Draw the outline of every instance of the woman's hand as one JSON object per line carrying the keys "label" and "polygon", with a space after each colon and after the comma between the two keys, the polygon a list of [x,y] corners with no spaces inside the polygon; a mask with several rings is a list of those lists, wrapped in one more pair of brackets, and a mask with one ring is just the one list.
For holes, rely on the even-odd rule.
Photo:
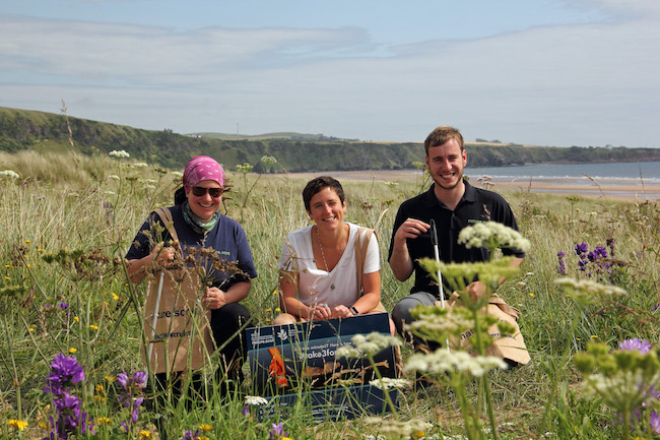
{"label": "woman's hand", "polygon": [[334,308],[332,315],[332,318],[348,318],[354,316],[350,309],[343,305],[339,305]]}
{"label": "woman's hand", "polygon": [[311,319],[316,320],[326,320],[332,318],[332,312],[327,304],[316,304],[313,309],[313,313],[311,315]]}
{"label": "woman's hand", "polygon": [[152,262],[164,268],[168,268],[173,261],[175,256],[175,251],[173,247],[164,247],[162,242],[154,246],[151,254]]}
{"label": "woman's hand", "polygon": [[224,306],[227,302],[227,298],[225,292],[215,287],[211,287],[207,289],[204,299],[206,301],[208,309],[214,310],[218,309]]}

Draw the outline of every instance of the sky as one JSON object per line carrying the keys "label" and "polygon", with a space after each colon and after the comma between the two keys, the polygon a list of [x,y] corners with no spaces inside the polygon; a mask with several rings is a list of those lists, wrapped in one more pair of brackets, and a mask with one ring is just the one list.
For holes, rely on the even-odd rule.
{"label": "sky", "polygon": [[289,131],[379,142],[422,142],[437,125],[449,125],[459,128],[467,142],[479,139],[548,146],[597,146],[660,147],[660,0],[651,0],[209,0],[0,0],[0,106],[60,114],[64,101],[70,116],[153,130],[170,129],[178,133],[217,132],[253,135]]}

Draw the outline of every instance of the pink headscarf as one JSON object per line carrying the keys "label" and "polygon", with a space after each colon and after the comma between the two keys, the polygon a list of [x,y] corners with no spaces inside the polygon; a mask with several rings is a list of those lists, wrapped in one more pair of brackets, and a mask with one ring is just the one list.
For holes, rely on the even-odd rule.
{"label": "pink headscarf", "polygon": [[222,187],[224,187],[225,175],[223,168],[213,159],[207,156],[197,156],[189,161],[185,168],[183,176],[183,183],[186,194],[190,191],[192,187],[205,180],[212,180],[216,182]]}

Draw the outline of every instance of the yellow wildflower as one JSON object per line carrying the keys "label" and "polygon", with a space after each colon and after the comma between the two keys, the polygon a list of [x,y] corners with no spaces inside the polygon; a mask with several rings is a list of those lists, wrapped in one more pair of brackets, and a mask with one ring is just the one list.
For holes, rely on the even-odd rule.
{"label": "yellow wildflower", "polygon": [[96,392],[100,393],[104,392],[104,388],[102,384],[97,384],[95,387]]}
{"label": "yellow wildflower", "polygon": [[72,347],[72,348],[69,349],[69,353],[71,354],[75,354],[77,351],[77,349]]}
{"label": "yellow wildflower", "polygon": [[267,309],[266,307],[265,312],[272,312],[272,309],[268,308]]}
{"label": "yellow wildflower", "polygon": [[106,402],[106,398],[103,396],[99,395],[95,395],[93,400],[97,403],[104,403]]}
{"label": "yellow wildflower", "polygon": [[276,290],[278,289],[275,289],[272,294],[272,295],[276,295],[278,291]]}
{"label": "yellow wildflower", "polygon": [[50,429],[48,425],[44,422],[38,422],[38,427],[42,429],[43,430],[48,431]]}
{"label": "yellow wildflower", "polygon": [[106,375],[104,377],[106,381],[110,382],[110,383],[114,382],[114,381],[116,378],[114,376]]}
{"label": "yellow wildflower", "polygon": [[110,293],[112,294],[112,298],[116,301],[119,300],[119,296],[117,295],[113,292],[114,293]]}
{"label": "yellow wildflower", "polygon": [[5,280],[9,281],[10,279],[11,281],[11,278],[7,276],[5,276]]}
{"label": "yellow wildflower", "polygon": [[11,419],[7,422],[9,426],[10,426],[16,430],[21,431],[27,428],[28,424],[27,422],[21,420]]}
{"label": "yellow wildflower", "polygon": [[151,437],[151,433],[148,431],[143,430],[139,432],[139,439],[150,439]]}
{"label": "yellow wildflower", "polygon": [[599,337],[596,335],[592,335],[591,337],[592,339],[596,339]]}
{"label": "yellow wildflower", "polygon": [[277,313],[281,312],[281,310],[279,307],[275,309],[275,312],[279,312]]}
{"label": "yellow wildflower", "polygon": [[27,264],[27,268],[31,268],[31,264]]}
{"label": "yellow wildflower", "polygon": [[213,430],[213,427],[211,425],[205,424],[203,424],[199,426],[200,430],[202,430],[204,432],[208,432]]}
{"label": "yellow wildflower", "polygon": [[209,437],[204,436],[200,436],[196,438],[199,440],[210,440]]}
{"label": "yellow wildflower", "polygon": [[29,328],[29,332],[34,332],[34,328]]}
{"label": "yellow wildflower", "polygon": [[103,304],[104,307],[108,307],[109,304],[108,303],[104,301]]}
{"label": "yellow wildflower", "polygon": [[110,418],[106,417],[99,417],[97,420],[99,424],[105,424],[110,425],[111,423],[111,422]]}
{"label": "yellow wildflower", "polygon": [[92,324],[88,327],[93,330],[98,330],[98,326],[94,324]]}
{"label": "yellow wildflower", "polygon": [[44,253],[45,251],[46,250],[39,248],[41,249],[37,249],[37,252]]}
{"label": "yellow wildflower", "polygon": [[27,244],[30,244],[32,242],[29,240],[25,240],[26,245]]}
{"label": "yellow wildflower", "polygon": [[73,318],[76,323],[79,323],[80,320],[79,319],[76,315],[74,318]]}
{"label": "yellow wildflower", "polygon": [[532,292],[531,292],[528,294],[532,297],[535,297],[535,294]]}

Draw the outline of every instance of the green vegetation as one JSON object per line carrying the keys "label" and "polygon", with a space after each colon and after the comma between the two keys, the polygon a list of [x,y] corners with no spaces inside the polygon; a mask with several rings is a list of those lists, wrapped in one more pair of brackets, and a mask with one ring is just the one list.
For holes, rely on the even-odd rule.
{"label": "green vegetation", "polygon": [[[522,233],[532,244],[520,272],[499,288],[498,293],[522,313],[519,323],[533,360],[527,366],[510,371],[492,371],[489,376],[490,412],[484,412],[480,381],[472,378],[460,383],[466,393],[449,392],[448,378],[437,377],[438,386],[401,393],[398,416],[386,415],[376,424],[366,416],[351,422],[312,423],[304,406],[270,420],[258,420],[252,411],[243,416],[244,402],[239,396],[221,402],[218,398],[201,407],[172,406],[157,414],[143,407],[131,438],[157,437],[154,420],[167,414],[170,438],[180,439],[184,432],[205,425],[200,435],[213,439],[237,438],[266,439],[274,423],[281,423],[291,439],[360,439],[380,433],[389,439],[458,435],[488,438],[486,426],[497,425],[499,439],[535,438],[604,439],[624,437],[610,398],[591,397],[581,385],[597,375],[585,368],[578,370],[571,359],[592,341],[605,343],[605,351],[615,349],[622,340],[640,337],[660,346],[660,282],[660,205],[656,202],[624,202],[513,191],[503,193],[516,213]],[[88,413],[97,422],[97,433],[89,438],[126,438],[118,423],[130,416],[117,402],[122,388],[113,380],[119,373],[141,371],[139,314],[145,285],[129,283],[120,260],[147,214],[156,207],[171,205],[178,176],[163,168],[109,156],[25,152],[0,155],[0,179],[0,361],[0,435],[4,438],[42,438],[47,434],[38,426],[54,414],[50,395],[41,391],[55,354],[73,352],[87,375],[78,392]],[[283,174],[256,178],[227,169],[232,188],[225,203],[226,214],[242,221],[260,274],[246,303],[259,324],[267,324],[277,313],[277,264],[285,234],[309,223],[299,196],[306,182]],[[389,311],[411,285],[397,282],[385,262],[394,216],[399,203],[426,188],[421,182],[370,182],[344,182],[348,200],[346,220],[376,229],[380,238],[383,301]],[[569,276],[624,288],[628,294],[583,301],[554,282],[560,275],[559,250]],[[583,242],[591,252],[599,245],[608,251],[608,258],[580,259],[573,249]],[[388,427],[401,426],[412,419],[423,422],[424,432],[387,433]],[[590,347],[602,374],[614,374],[612,359]],[[461,413],[472,406],[476,410],[467,434]],[[652,438],[645,423],[632,423],[636,436]],[[648,422],[648,409],[657,408],[657,400],[648,398],[644,421]],[[652,359],[640,358],[630,364],[654,365]],[[404,362],[412,357],[409,347],[404,347]]]}
{"label": "green vegetation", "polygon": [[[308,135],[293,133],[277,133],[255,136],[245,136],[205,133],[186,136],[174,133],[170,130],[152,131],[68,117],[72,137],[68,136],[67,116],[40,112],[0,108],[0,151],[15,153],[20,151],[53,152],[74,151],[86,156],[104,156],[112,150],[126,150],[133,158],[176,169],[196,155],[205,154],[214,157],[229,169],[246,164],[253,166],[256,172],[279,173],[284,167],[288,172],[414,169],[414,162],[424,162],[424,153],[421,143],[375,143],[338,139],[321,135]],[[466,143],[471,167],[502,166],[548,163],[628,162],[660,160],[660,149],[607,148],[579,147],[564,148],[492,143]],[[262,156],[275,156],[280,166],[261,162]],[[419,133],[422,139],[427,133]]]}

